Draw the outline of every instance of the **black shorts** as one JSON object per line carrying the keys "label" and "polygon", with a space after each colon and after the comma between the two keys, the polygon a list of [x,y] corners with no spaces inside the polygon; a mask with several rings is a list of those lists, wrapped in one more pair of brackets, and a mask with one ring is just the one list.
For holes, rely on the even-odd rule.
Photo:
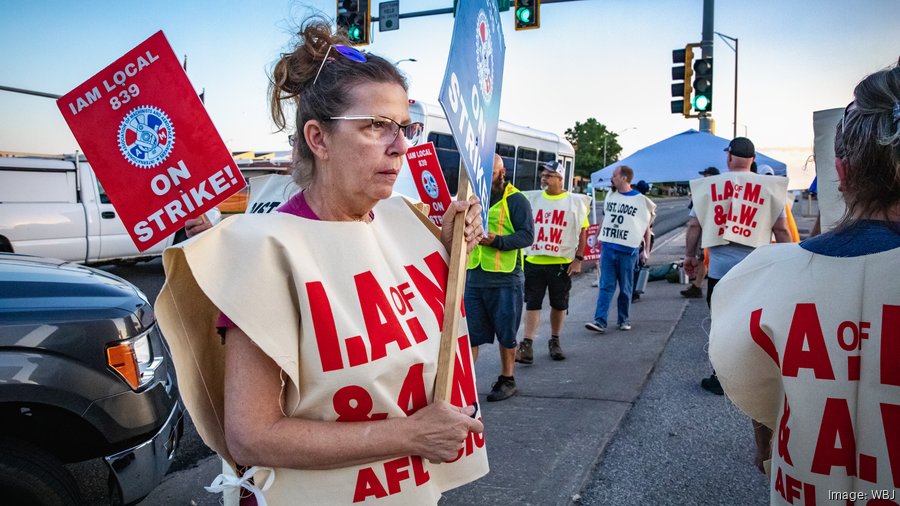
{"label": "black shorts", "polygon": [[549,290],[549,300],[551,308],[563,311],[568,309],[569,294],[571,287],[571,279],[568,273],[569,263],[563,264],[551,264],[547,265],[524,262],[525,284],[524,292],[526,305],[526,310],[540,310],[545,294]]}

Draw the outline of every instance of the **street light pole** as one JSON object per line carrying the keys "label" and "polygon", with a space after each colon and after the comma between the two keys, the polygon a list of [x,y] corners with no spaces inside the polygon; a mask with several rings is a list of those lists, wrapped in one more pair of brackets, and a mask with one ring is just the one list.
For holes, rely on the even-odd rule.
{"label": "street light pole", "polygon": [[[607,167],[607,141],[610,134],[604,135],[603,158],[604,162],[602,167]],[[637,129],[636,125],[624,129],[618,132],[614,132],[612,135],[618,136],[627,131],[633,129]]]}
{"label": "street light pole", "polygon": [[[735,71],[734,84],[734,111],[733,134],[733,138],[737,136],[737,129],[738,121],[737,117],[738,99],[738,58],[739,54],[738,49],[738,38],[730,37],[719,32],[715,32],[735,53],[735,62],[734,67]],[[729,40],[734,42],[734,48],[729,44]]]}

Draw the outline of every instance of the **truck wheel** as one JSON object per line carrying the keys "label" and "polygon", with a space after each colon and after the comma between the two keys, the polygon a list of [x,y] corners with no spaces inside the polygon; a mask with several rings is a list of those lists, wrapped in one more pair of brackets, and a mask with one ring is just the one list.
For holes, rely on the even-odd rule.
{"label": "truck wheel", "polygon": [[74,506],[81,503],[80,493],[74,478],[57,458],[36,446],[16,440],[2,439],[0,443],[0,496],[6,504],[37,504],[51,506]]}

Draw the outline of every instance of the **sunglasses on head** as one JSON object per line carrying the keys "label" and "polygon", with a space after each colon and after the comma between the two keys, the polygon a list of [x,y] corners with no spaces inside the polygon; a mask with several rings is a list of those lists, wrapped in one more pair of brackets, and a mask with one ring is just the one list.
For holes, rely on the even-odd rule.
{"label": "sunglasses on head", "polygon": [[314,87],[321,72],[326,62],[329,61],[329,56],[332,48],[350,60],[357,62],[366,62],[367,60],[366,56],[361,52],[353,47],[342,45],[330,45],[322,61],[312,84],[313,88]]}

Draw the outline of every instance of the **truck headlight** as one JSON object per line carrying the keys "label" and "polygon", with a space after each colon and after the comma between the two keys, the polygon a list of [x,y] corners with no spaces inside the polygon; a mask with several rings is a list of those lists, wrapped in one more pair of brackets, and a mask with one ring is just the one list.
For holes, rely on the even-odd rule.
{"label": "truck headlight", "polygon": [[132,389],[138,390],[153,379],[156,369],[162,361],[162,357],[154,358],[149,337],[150,330],[135,338],[109,346],[106,351],[108,365],[126,381]]}

